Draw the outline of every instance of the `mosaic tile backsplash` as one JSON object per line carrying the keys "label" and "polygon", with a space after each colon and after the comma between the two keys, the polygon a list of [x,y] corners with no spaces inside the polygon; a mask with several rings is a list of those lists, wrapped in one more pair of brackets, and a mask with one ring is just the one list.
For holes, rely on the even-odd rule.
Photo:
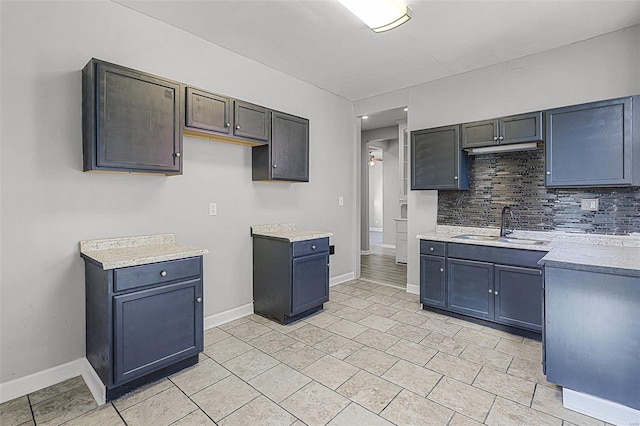
{"label": "mosaic tile backsplash", "polygon": [[[564,189],[544,188],[544,150],[470,156],[470,189],[466,191],[438,191],[438,224],[480,227],[500,227],[500,216],[502,208],[507,205],[514,207],[515,213],[512,227],[523,230],[544,231],[554,230],[567,232],[622,235],[640,231],[640,188],[574,188]],[[597,212],[581,211],[581,198],[599,198],[599,208]]]}

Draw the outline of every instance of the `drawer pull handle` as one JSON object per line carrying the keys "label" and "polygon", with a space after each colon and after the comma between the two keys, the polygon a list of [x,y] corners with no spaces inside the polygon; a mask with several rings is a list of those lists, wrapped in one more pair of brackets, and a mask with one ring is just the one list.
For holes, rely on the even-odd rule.
{"label": "drawer pull handle", "polygon": [[163,271],[160,272],[160,276],[165,277],[167,276],[167,272],[163,270]]}
{"label": "drawer pull handle", "polygon": [[316,245],[312,245],[311,248],[313,250],[317,249],[316,248]]}
{"label": "drawer pull handle", "polygon": [[196,302],[201,303],[202,301],[202,297],[198,297],[196,300]]}

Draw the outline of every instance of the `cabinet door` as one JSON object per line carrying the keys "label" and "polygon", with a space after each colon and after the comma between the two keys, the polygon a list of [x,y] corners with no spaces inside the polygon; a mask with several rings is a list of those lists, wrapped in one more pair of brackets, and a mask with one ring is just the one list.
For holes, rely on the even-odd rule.
{"label": "cabinet door", "polygon": [[271,175],[273,180],[282,180],[308,182],[309,178],[309,121],[305,119],[278,112],[272,112],[271,164]]}
{"label": "cabinet door", "polygon": [[203,339],[202,280],[195,279],[126,294],[114,296],[114,384],[119,385],[194,355],[203,350]]}
{"label": "cabinet door", "polygon": [[462,124],[461,128],[462,134],[462,149],[489,146],[498,144],[498,120],[494,119],[495,120],[489,120]]}
{"label": "cabinet door", "polygon": [[430,189],[468,189],[468,174],[467,153],[460,151],[460,125],[411,132],[411,190]]}
{"label": "cabinet door", "polygon": [[329,254],[327,252],[314,255],[293,258],[292,265],[293,273],[291,310],[292,316],[320,305],[329,300]]}
{"label": "cabinet door", "polygon": [[230,99],[226,97],[202,91],[187,86],[186,91],[186,116],[185,127],[210,132],[222,134],[229,134],[230,130]]}
{"label": "cabinet door", "polygon": [[236,100],[234,103],[234,136],[268,142],[269,140],[269,110],[263,107]]}
{"label": "cabinet door", "polygon": [[509,144],[541,141],[543,137],[542,112],[530,113],[501,118],[499,121],[499,135],[498,140],[499,144]]}
{"label": "cabinet door", "polygon": [[445,268],[445,258],[425,255],[420,255],[420,302],[426,305],[442,308],[446,307],[445,300],[446,302],[445,285],[446,281]]}
{"label": "cabinet door", "polygon": [[493,319],[494,315],[493,274],[493,264],[491,263],[454,259],[448,258],[448,278],[447,276],[448,289],[447,300],[449,309],[456,312],[474,317],[489,319]]}
{"label": "cabinet door", "polygon": [[624,186],[632,184],[632,97],[573,106],[546,111],[546,186],[557,187],[598,186]]}
{"label": "cabinet door", "polygon": [[171,81],[111,64],[98,62],[96,66],[96,117],[84,117],[85,120],[94,118],[97,122],[96,133],[96,169],[119,170],[130,171],[179,173],[181,169],[180,155],[182,144],[182,130],[180,124],[180,84]]}
{"label": "cabinet door", "polygon": [[537,269],[495,265],[495,283],[494,287],[495,292],[495,320],[500,323],[540,332],[542,331],[542,271]]}

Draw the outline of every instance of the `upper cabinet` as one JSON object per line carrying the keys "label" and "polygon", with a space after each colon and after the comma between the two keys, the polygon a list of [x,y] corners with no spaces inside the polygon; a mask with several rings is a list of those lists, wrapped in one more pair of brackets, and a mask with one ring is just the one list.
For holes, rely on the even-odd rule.
{"label": "upper cabinet", "polygon": [[234,136],[239,137],[246,138],[267,143],[269,140],[270,120],[270,110],[260,106],[237,100],[234,100]]}
{"label": "upper cabinet", "polygon": [[192,130],[214,134],[229,135],[231,124],[231,99],[223,96],[214,94],[190,87],[186,87],[186,96],[185,109],[186,113],[185,122],[185,130]]}
{"label": "upper cabinet", "polygon": [[469,189],[468,174],[468,158],[466,152],[461,151],[460,144],[460,125],[455,125],[411,132],[411,190],[436,189],[442,190],[451,189]]}
{"label": "upper cabinet", "polygon": [[462,149],[485,147],[499,145],[542,141],[543,137],[542,112],[529,113],[470,123],[462,124]]}
{"label": "upper cabinet", "polygon": [[309,182],[309,120],[276,111],[271,111],[271,133],[270,144],[252,148],[252,177],[254,181],[276,180],[280,181]]}
{"label": "upper cabinet", "polygon": [[132,172],[173,175],[182,173],[181,151],[182,147],[182,132],[180,114],[181,108],[180,83],[99,60],[93,59],[83,69],[82,91],[83,95],[83,171],[109,171]]}
{"label": "upper cabinet", "polygon": [[640,95],[555,109],[545,112],[546,128],[546,187],[608,186],[640,186],[640,103]]}

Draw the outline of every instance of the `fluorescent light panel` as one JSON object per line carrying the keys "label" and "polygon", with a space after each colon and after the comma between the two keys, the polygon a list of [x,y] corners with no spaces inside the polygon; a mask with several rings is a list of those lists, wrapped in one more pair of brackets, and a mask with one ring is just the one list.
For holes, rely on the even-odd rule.
{"label": "fluorescent light panel", "polygon": [[394,28],[408,21],[411,17],[411,9],[401,0],[337,0],[367,25],[375,32],[383,32]]}

